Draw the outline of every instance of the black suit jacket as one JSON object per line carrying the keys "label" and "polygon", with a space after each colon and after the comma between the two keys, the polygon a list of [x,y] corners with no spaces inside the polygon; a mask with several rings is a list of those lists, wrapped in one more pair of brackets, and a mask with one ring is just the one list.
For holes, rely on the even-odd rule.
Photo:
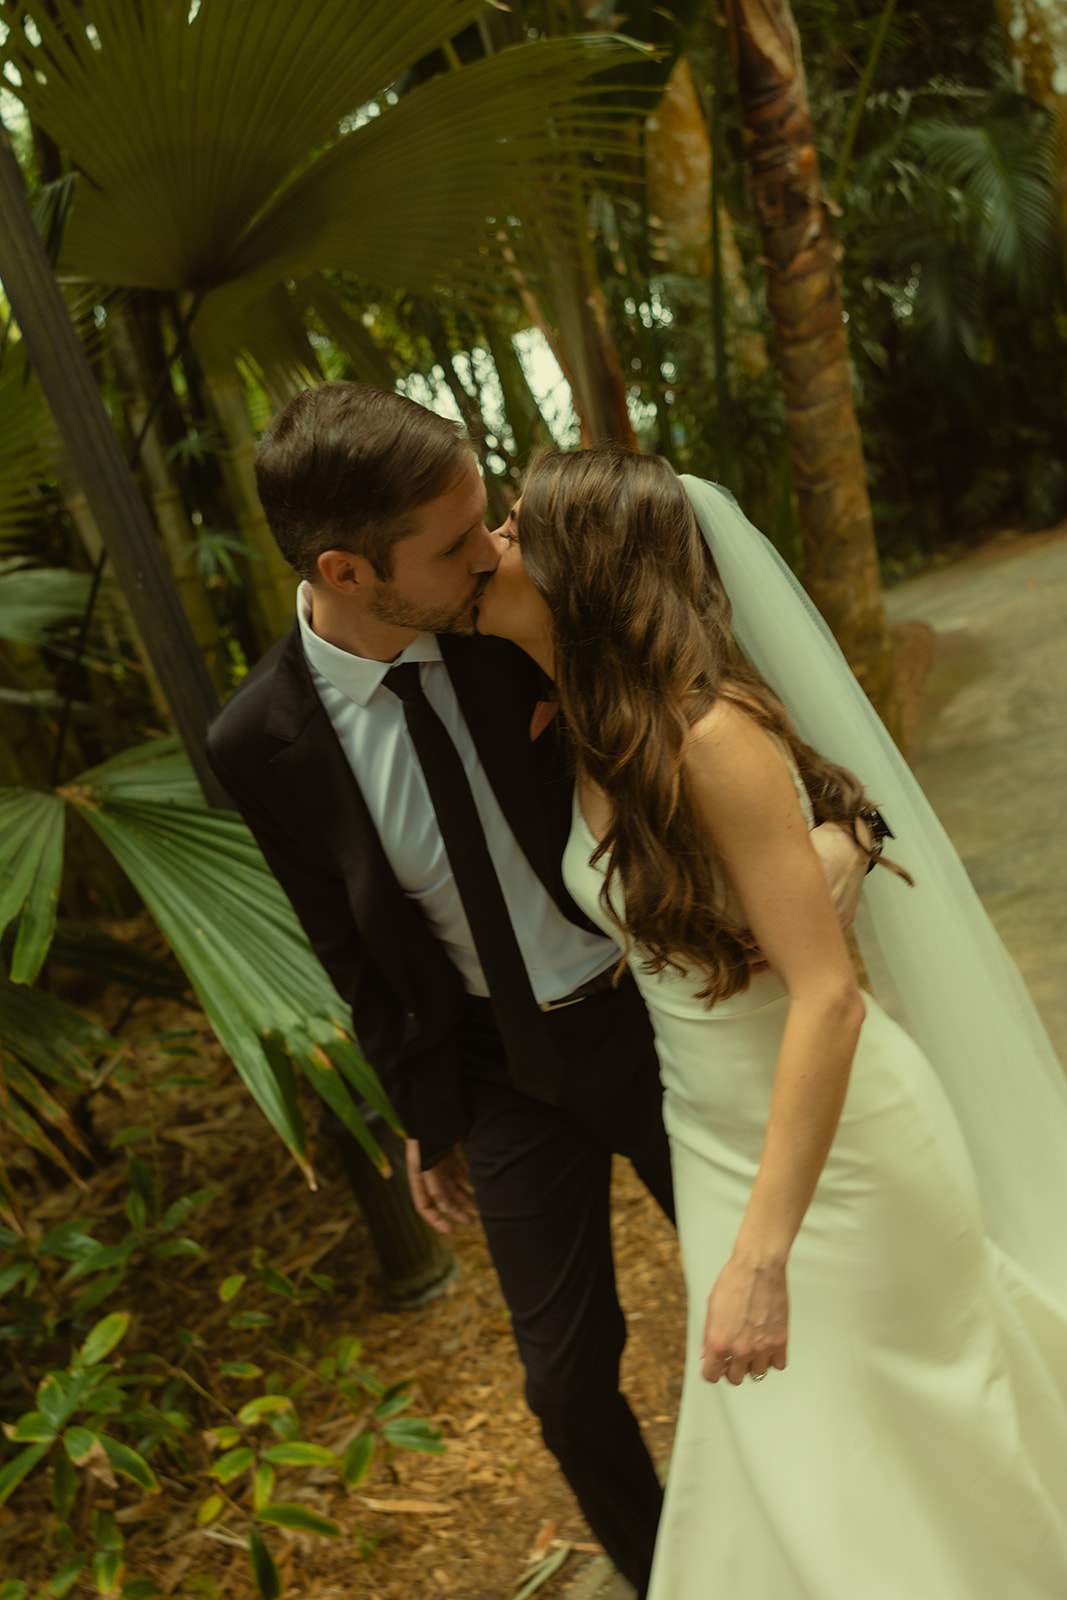
{"label": "black suit jacket", "polygon": [[[466,996],[458,971],[392,873],[367,807],[315,688],[296,626],[249,673],[209,730],[208,753],[212,766],[254,835],[338,992],[350,1006],[360,1046],[378,1073],[409,1134],[421,1140],[424,1159],[447,1149],[466,1132],[456,1039]],[[581,927],[591,927],[565,892],[560,859],[570,827],[572,786],[555,724],[531,742],[528,729],[544,680],[528,656],[502,640],[440,636],[442,654],[490,783],[529,863],[566,916]]]}

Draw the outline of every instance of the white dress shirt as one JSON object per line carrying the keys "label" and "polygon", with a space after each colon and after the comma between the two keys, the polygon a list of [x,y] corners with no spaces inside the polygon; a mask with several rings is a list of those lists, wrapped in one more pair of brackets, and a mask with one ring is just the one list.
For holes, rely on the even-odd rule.
{"label": "white dress shirt", "polygon": [[537,1002],[558,1000],[613,964],[618,954],[612,943],[571,923],[558,908],[522,852],[491,787],[466,724],[435,635],[423,632],[391,663],[367,659],[337,647],[318,636],[312,628],[313,587],[305,581],[297,592],[297,612],[302,642],[313,682],[364,798],[388,860],[404,893],[416,901],[459,971],[469,993],[487,997],[488,990],[424,778],[408,732],[402,702],[382,681],[389,669],[403,662],[419,662],[422,691],[452,738],[462,761]]}

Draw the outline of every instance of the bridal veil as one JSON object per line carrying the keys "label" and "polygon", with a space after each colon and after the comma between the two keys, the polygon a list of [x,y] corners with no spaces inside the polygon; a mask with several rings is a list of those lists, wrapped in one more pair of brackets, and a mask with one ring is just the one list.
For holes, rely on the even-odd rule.
{"label": "bridal veil", "polygon": [[1067,1312],[1067,1081],[1024,983],[1002,944],[933,809],[853,676],[835,640],[810,600],[768,540],[746,519],[727,490],[686,475],[680,479],[695,511],[732,605],[735,636],[748,657],[782,699],[802,739],[855,773],[897,836],[888,846],[893,858],[914,876],[914,889],[886,870],[868,876],[857,936],[878,1000],[908,1028],[933,1065],[949,1096],[968,1144],[981,1191],[988,1232],[1060,1310]]}

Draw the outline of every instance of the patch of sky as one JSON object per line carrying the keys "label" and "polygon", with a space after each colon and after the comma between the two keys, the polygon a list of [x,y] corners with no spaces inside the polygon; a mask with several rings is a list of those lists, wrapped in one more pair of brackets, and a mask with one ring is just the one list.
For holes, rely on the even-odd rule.
{"label": "patch of sky", "polygon": [[381,108],[377,101],[372,101],[365,104],[339,121],[339,129],[342,134],[347,134],[357,130],[381,114]]}

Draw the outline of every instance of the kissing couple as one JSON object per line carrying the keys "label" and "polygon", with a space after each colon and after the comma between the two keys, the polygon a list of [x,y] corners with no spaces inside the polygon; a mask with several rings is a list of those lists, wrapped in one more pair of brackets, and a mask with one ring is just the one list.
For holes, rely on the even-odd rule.
{"label": "kissing couple", "polygon": [[[411,1188],[421,1214],[442,1233],[478,1211],[511,1314],[530,1403],[590,1525],[622,1573],[653,1600],[1058,1600],[1067,1587],[1067,1086],[1031,1004],[934,815],[801,589],[725,491],[615,446],[538,457],[505,524],[487,529],[485,484],[460,429],[403,397],[354,384],[327,383],[293,398],[266,431],[256,462],[260,496],[277,544],[300,578],[295,625],[243,681],[210,731],[209,756],[293,905],[406,1129]],[[613,1154],[625,1154],[680,1234],[689,1302],[686,1370],[666,1498],[617,1378],[625,1334],[610,1249],[609,1186]],[[864,891],[868,968],[885,976],[886,1006],[859,986],[843,933]]]}

